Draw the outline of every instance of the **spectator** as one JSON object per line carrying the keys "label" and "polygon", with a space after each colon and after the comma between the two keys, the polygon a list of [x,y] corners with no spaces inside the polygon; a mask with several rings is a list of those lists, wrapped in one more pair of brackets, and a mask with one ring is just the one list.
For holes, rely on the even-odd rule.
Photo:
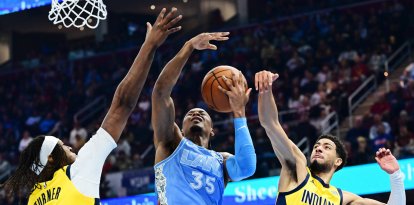
{"label": "spectator", "polygon": [[75,150],[72,150],[76,153],[78,153],[81,148],[85,145],[86,141],[87,140],[79,135],[76,135],[75,138],[76,142],[75,140],[75,144],[73,144],[73,149]]}
{"label": "spectator", "polygon": [[380,52],[380,49],[376,49],[375,53],[372,55],[369,61],[369,65],[372,72],[379,73],[384,68],[384,64],[386,60],[386,55]]}
{"label": "spectator", "polygon": [[401,81],[402,79],[404,83],[406,83],[411,80],[414,80],[414,63],[410,63],[405,69],[403,75],[401,77]]}
{"label": "spectator", "polygon": [[305,65],[305,59],[299,56],[298,52],[294,52],[293,56],[290,58],[286,64],[286,65],[289,69],[290,72],[294,72],[298,69]]}
{"label": "spectator", "polygon": [[2,153],[0,153],[0,184],[4,182],[6,178],[10,175],[11,171],[11,167],[12,168],[10,164],[4,157]]}
{"label": "spectator", "polygon": [[384,131],[386,134],[390,134],[391,132],[391,128],[388,122],[382,121],[382,116],[378,114],[375,114],[373,118],[373,125],[371,126],[369,136],[370,140],[373,140],[377,135],[378,137],[378,127],[381,125],[383,125],[384,129]]}
{"label": "spectator", "polygon": [[116,153],[119,155],[121,153],[125,154],[127,158],[131,156],[131,148],[130,144],[126,138],[121,138],[116,149]]}
{"label": "spectator", "polygon": [[52,112],[48,112],[50,113],[47,113],[46,118],[42,120],[41,121],[39,125],[40,132],[43,133],[48,133],[54,126],[56,122],[56,121],[57,120],[53,119],[53,115]]}
{"label": "spectator", "polygon": [[33,139],[30,134],[29,131],[25,130],[23,133],[23,136],[21,140],[20,139],[19,148],[18,147],[20,153],[21,152],[29,145],[29,144]]}
{"label": "spectator", "polygon": [[370,110],[372,114],[377,114],[381,115],[389,113],[391,110],[391,106],[389,102],[388,102],[385,94],[380,92],[378,101],[373,104]]}
{"label": "spectator", "polygon": [[399,133],[396,137],[395,146],[395,148],[394,152],[396,157],[402,158],[414,155],[414,134],[408,130],[406,126],[401,126],[399,129]]}
{"label": "spectator", "polygon": [[193,58],[193,62],[191,64],[191,71],[195,73],[198,73],[203,70],[203,62],[201,60],[199,55],[197,53]]}
{"label": "spectator", "polygon": [[140,154],[136,153],[134,153],[132,157],[131,169],[139,169],[143,167],[143,161]]}
{"label": "spectator", "polygon": [[78,120],[75,120],[74,123],[74,128],[71,130],[69,139],[69,143],[73,146],[77,146],[79,142],[83,141],[87,141],[86,140],[88,136],[88,134],[86,130],[86,129],[81,126]]}
{"label": "spectator", "polygon": [[350,129],[349,130],[346,135],[346,140],[351,143],[352,147],[355,148],[356,148],[358,144],[357,141],[358,137],[364,137],[368,139],[368,128],[367,130],[364,126],[363,128],[363,120],[362,116],[356,116],[354,122],[354,126]]}
{"label": "spectator", "polygon": [[126,170],[130,168],[132,163],[131,161],[123,151],[119,151],[118,154],[117,159],[115,163],[116,172],[117,171]]}
{"label": "spectator", "polygon": [[352,165],[356,165],[365,164],[373,161],[373,157],[374,155],[368,145],[367,138],[364,136],[358,136],[356,139],[356,145],[357,143],[356,152],[352,153],[352,155],[350,159],[350,164]]}
{"label": "spectator", "polygon": [[391,84],[391,86],[390,91],[387,93],[385,97],[387,101],[390,105],[390,113],[393,120],[395,118],[393,117],[398,117],[399,113],[404,109],[405,104],[403,98],[403,91],[400,86],[397,82],[395,82]]}
{"label": "spectator", "polygon": [[346,47],[347,49],[345,51],[341,52],[338,58],[339,63],[340,62],[347,61],[351,61],[356,62],[359,58],[358,54],[353,48],[352,50],[352,46],[348,44]]}
{"label": "spectator", "polygon": [[372,140],[373,148],[373,150],[378,150],[379,148],[383,148],[392,149],[393,142],[393,138],[390,134],[385,132],[385,128],[384,124],[379,124],[377,127],[377,133]]}

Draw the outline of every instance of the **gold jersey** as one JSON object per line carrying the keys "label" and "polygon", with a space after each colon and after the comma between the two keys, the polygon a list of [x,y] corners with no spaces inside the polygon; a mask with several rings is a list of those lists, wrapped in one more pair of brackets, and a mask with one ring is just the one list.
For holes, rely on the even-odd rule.
{"label": "gold jersey", "polygon": [[342,205],[343,195],[342,197],[342,192],[340,189],[325,183],[322,179],[317,176],[312,174],[308,168],[307,169],[308,173],[304,181],[297,187],[293,190],[288,192],[279,192],[276,202],[276,205]]}
{"label": "gold jersey", "polygon": [[44,182],[38,184],[40,188],[35,189],[33,193],[30,195],[28,205],[91,205],[100,205],[99,199],[92,198],[84,195],[78,191],[70,179],[70,166],[65,166],[64,168],[60,169],[55,172],[52,180]]}

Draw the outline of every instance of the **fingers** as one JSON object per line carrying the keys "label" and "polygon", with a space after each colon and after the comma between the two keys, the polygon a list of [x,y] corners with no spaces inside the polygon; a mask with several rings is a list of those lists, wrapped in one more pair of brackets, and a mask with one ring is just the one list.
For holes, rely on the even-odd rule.
{"label": "fingers", "polygon": [[[222,77],[227,86],[231,91],[232,87],[235,87],[233,85],[229,80],[228,78],[227,80],[227,77],[223,75]],[[234,75],[233,73],[233,79],[232,77],[233,80],[233,84],[235,80],[234,79]]]}
{"label": "fingers", "polygon": [[255,76],[255,90],[257,91],[258,90],[258,86],[259,82],[258,83],[259,79],[258,81],[259,77],[259,73],[256,73]]}
{"label": "fingers", "polygon": [[274,74],[268,71],[264,70],[265,71],[261,71],[255,74],[255,89],[261,93],[271,91],[273,82],[274,81],[280,76],[278,74]]}
{"label": "fingers", "polygon": [[214,45],[209,43],[208,45],[208,49],[215,50],[217,50],[217,46]]}
{"label": "fingers", "polygon": [[246,96],[248,100],[249,99],[252,89],[253,88],[249,88],[246,92]]}
{"label": "fingers", "polygon": [[231,92],[223,88],[219,85],[218,87],[220,91],[227,95],[229,95],[229,92]]}
{"label": "fingers", "polygon": [[[165,25],[166,25],[174,18],[176,11],[177,13],[177,8],[173,7],[169,13],[167,15],[162,21],[163,22],[160,22],[162,26]],[[166,27],[165,29],[167,29]]]}
{"label": "fingers", "polygon": [[168,30],[167,33],[170,34],[174,33],[182,29],[182,28],[183,27],[179,26]]}
{"label": "fingers", "polygon": [[167,23],[164,27],[166,29],[168,29],[172,27],[178,22],[182,19],[182,15],[180,15],[178,16],[172,20]]}
{"label": "fingers", "polygon": [[233,87],[237,87],[239,84],[239,76],[237,72],[237,74],[234,72],[232,72],[232,79],[233,85],[232,83]]}
{"label": "fingers", "polygon": [[229,35],[229,32],[217,32],[215,33],[207,33],[209,38],[207,39],[209,40],[224,41],[229,39],[230,38],[226,35]]}
{"label": "fingers", "polygon": [[275,73],[274,75],[273,73],[272,80],[273,81],[274,81],[279,78],[279,74]]}
{"label": "fingers", "polygon": [[376,157],[381,158],[385,156],[390,155],[392,154],[390,150],[389,149],[381,148],[376,152]]}
{"label": "fingers", "polygon": [[153,25],[156,25],[160,23],[161,23],[161,22],[163,19],[166,12],[166,8],[163,8],[157,18],[155,22],[157,22]]}
{"label": "fingers", "polygon": [[264,79],[263,83],[262,81],[263,85],[264,92],[267,92],[269,88],[269,80],[270,82],[269,78],[271,73],[270,72],[266,72],[265,74],[264,72]]}
{"label": "fingers", "polygon": [[270,72],[268,72],[267,75],[268,87],[272,87],[271,86],[273,82],[273,76],[274,74]]}
{"label": "fingers", "polygon": [[263,88],[264,76],[262,72],[259,76],[259,92],[262,93],[263,93],[263,90],[264,86]]}
{"label": "fingers", "polygon": [[148,22],[146,23],[147,29],[146,35],[148,35],[148,34],[151,30],[152,29],[152,25]]}
{"label": "fingers", "polygon": [[146,23],[147,27],[147,31],[151,29],[152,27],[151,23],[148,22]]}
{"label": "fingers", "polygon": [[244,86],[243,85],[243,77],[244,79],[242,72],[240,71],[239,70],[236,82],[237,84],[236,85],[240,87]]}

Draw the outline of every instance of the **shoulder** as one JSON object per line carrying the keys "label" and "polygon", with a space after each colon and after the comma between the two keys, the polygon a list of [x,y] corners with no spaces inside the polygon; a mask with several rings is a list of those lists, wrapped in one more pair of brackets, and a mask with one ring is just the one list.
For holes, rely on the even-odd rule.
{"label": "shoulder", "polygon": [[343,205],[346,205],[351,204],[363,198],[361,198],[361,197],[357,195],[347,191],[343,191],[342,189],[343,201]]}

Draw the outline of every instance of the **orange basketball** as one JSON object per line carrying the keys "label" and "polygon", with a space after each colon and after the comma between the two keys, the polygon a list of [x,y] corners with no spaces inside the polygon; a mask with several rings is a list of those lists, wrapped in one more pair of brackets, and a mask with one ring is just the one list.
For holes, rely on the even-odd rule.
{"label": "orange basketball", "polygon": [[[231,75],[234,73],[238,75],[239,70],[230,66],[222,65],[214,68],[207,73],[204,78],[201,87],[202,98],[210,108],[218,112],[227,113],[232,111],[229,102],[228,96],[219,90],[218,86],[220,85],[223,89],[230,90],[225,82],[222,77],[223,76],[230,80],[231,84],[233,80],[232,81],[233,76]],[[245,77],[243,76],[245,84],[245,88],[247,91],[247,83]]]}

